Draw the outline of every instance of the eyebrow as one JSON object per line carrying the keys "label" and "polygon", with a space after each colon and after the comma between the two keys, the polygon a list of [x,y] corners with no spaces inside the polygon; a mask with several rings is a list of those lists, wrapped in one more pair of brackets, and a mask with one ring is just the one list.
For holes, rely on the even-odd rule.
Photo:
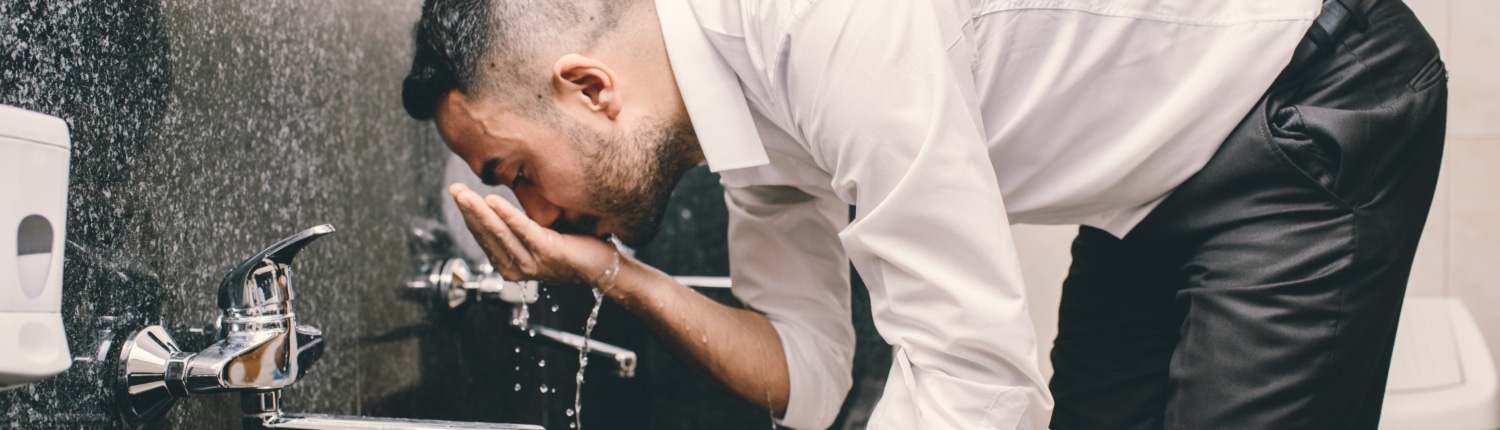
{"label": "eyebrow", "polygon": [[501,184],[495,176],[495,171],[502,162],[502,160],[498,158],[493,158],[486,161],[483,165],[479,175],[483,184],[490,186],[497,186]]}

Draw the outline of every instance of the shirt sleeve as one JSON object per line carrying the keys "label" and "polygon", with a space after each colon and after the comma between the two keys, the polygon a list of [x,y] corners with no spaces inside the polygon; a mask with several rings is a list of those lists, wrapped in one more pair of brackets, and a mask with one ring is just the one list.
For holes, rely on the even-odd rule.
{"label": "shirt sleeve", "polygon": [[971,68],[972,48],[964,35],[967,19],[953,0],[876,2],[857,0],[825,0],[809,8],[790,28],[784,66],[787,110],[820,167],[831,174],[833,193],[856,208],[855,220],[839,234],[843,248],[868,285],[875,325],[886,341],[898,347],[886,392],[869,425],[873,429],[1045,429],[1053,402],[1037,367],[1037,348],[1011,232],[979,118]]}
{"label": "shirt sleeve", "polygon": [[827,191],[787,186],[754,186],[745,188],[726,187],[733,291],[737,298],[751,308],[766,315],[780,337],[788,365],[790,390],[787,409],[778,424],[797,429],[824,429],[833,422],[852,382],[851,371],[855,340],[851,319],[848,262],[836,234],[848,224],[848,206]]}

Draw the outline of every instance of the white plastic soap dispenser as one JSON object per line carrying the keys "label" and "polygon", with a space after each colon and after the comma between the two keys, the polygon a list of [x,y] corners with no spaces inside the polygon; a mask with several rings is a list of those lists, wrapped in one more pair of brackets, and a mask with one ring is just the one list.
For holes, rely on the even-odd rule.
{"label": "white plastic soap dispenser", "polygon": [[69,368],[71,361],[60,312],[70,145],[68,125],[59,118],[0,104],[0,390],[11,389],[61,373]]}

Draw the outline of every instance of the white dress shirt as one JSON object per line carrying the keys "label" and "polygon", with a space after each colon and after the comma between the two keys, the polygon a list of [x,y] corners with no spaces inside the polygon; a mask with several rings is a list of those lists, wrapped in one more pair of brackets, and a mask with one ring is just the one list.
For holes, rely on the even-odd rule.
{"label": "white dress shirt", "polygon": [[[730,214],[731,275],[736,297],[771,320],[787,353],[791,392],[783,426],[820,429],[832,423],[848,388],[855,340],[850,320],[847,261],[852,261],[868,284],[876,329],[898,349],[886,389],[870,423],[871,429],[1044,429],[1053,403],[1037,367],[1037,348],[1009,223],[1086,224],[1123,236],[1176,186],[1201,168],[1289,61],[1294,48],[1320,11],[1321,0],[655,0],[672,69],[711,169],[721,174]],[[847,204],[857,206],[855,221],[847,221]]]}

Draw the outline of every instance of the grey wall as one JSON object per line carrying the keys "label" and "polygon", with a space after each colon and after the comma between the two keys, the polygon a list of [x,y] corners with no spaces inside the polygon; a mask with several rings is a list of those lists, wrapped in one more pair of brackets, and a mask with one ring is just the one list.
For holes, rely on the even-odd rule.
{"label": "grey wall", "polygon": [[[114,357],[121,337],[148,324],[164,324],[187,350],[197,350],[213,340],[195,332],[214,321],[217,282],[232,265],[284,236],[317,224],[332,223],[338,232],[313,244],[298,257],[296,308],[300,323],[317,326],[325,332],[328,350],[303,381],[284,392],[287,411],[542,424],[554,429],[568,428],[577,353],[542,348],[503,331],[508,309],[476,305],[444,313],[398,297],[397,290],[412,268],[406,229],[413,219],[442,219],[447,152],[429,124],[409,120],[399,106],[399,83],[410,62],[409,30],[419,14],[419,0],[200,1],[0,0],[0,102],[61,117],[69,122],[73,142],[63,309],[74,366],[59,377],[0,394],[0,428],[124,428],[113,404]],[[642,356],[637,378],[622,381],[591,365],[584,397],[585,425],[594,428],[770,428],[766,414],[716,390],[687,371],[620,309],[606,304],[596,334],[599,339],[636,350]],[[716,176],[699,168],[678,188],[662,238],[639,254],[642,259],[677,275],[727,275],[724,208]],[[237,428],[240,409],[234,394],[185,398],[155,428]],[[593,298],[575,286],[547,286],[533,321],[577,332]],[[865,321],[860,325],[873,364],[856,369],[876,392],[890,358]],[[733,304],[726,291],[707,294]]]}
{"label": "grey wall", "polygon": [[[110,369],[86,360],[96,353],[99,330],[130,331],[148,323],[177,328],[206,325],[216,317],[215,286],[229,266],[282,236],[315,224],[331,223],[341,230],[300,257],[299,318],[326,331],[330,350],[305,381],[287,391],[289,408],[334,413],[368,413],[369,404],[418,383],[418,343],[410,340],[365,345],[360,339],[424,319],[420,308],[386,298],[406,267],[404,219],[433,213],[442,176],[432,168],[445,154],[429,127],[405,118],[394,90],[409,54],[407,31],[420,5],[413,2],[322,1],[318,2],[45,2],[0,2],[0,53],[6,56],[0,102],[68,119],[73,138],[64,309],[75,365],[59,379],[0,395],[0,410],[21,427],[92,425],[115,420],[103,382]],[[230,427],[239,423],[233,395],[188,398],[169,417],[165,427]]]}

